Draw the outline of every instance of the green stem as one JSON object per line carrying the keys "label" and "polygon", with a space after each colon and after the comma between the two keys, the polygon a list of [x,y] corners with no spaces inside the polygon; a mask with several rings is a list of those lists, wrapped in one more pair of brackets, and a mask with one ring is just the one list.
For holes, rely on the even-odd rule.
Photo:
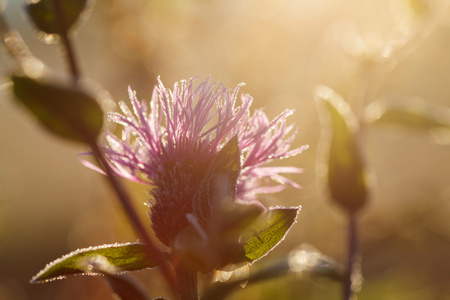
{"label": "green stem", "polygon": [[350,212],[348,216],[348,235],[347,254],[346,271],[344,280],[343,299],[348,300],[352,299],[352,295],[354,295],[352,287],[353,283],[353,275],[355,275],[355,268],[357,264],[357,251],[358,253],[357,244],[357,225],[355,213]]}

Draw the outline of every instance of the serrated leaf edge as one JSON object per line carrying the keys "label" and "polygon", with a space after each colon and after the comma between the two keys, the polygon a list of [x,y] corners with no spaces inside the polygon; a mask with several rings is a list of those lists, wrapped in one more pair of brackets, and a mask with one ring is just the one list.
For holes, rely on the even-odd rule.
{"label": "serrated leaf edge", "polygon": [[[75,250],[49,263],[33,277],[30,281],[31,284],[38,283],[45,283],[57,280],[65,279],[66,277],[65,275],[61,275],[51,278],[42,280],[38,279],[49,270],[56,265],[72,257],[84,252],[92,251],[110,248],[116,247],[120,247],[134,245],[140,245],[144,246],[145,244],[138,242],[129,242],[127,243],[119,243],[107,244],[96,246],[92,246]],[[79,275],[92,276],[103,276],[103,274],[95,272],[89,273],[83,273],[69,274],[75,276]],[[127,273],[130,271],[124,270],[118,270],[117,274]],[[144,269],[151,269],[151,267],[143,268]],[[97,255],[91,255],[95,257]]]}
{"label": "serrated leaf edge", "polygon": [[291,229],[293,226],[293,225],[297,223],[297,219],[300,211],[301,211],[302,207],[301,205],[297,206],[288,207],[282,206],[272,206],[267,209],[267,211],[277,209],[296,209],[296,214],[292,223],[285,232],[282,238],[270,249],[264,254],[260,257],[254,260],[251,260],[250,263],[251,264],[258,261],[266,256],[272,251],[283,241],[284,241],[288,233]]}

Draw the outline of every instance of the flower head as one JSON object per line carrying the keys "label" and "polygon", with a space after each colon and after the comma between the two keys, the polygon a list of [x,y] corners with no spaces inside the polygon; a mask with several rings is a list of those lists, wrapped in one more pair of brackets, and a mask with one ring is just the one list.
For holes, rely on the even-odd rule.
{"label": "flower head", "polygon": [[292,125],[286,125],[286,118],[293,112],[287,109],[270,122],[262,110],[257,110],[252,116],[249,111],[253,99],[248,95],[242,95],[240,105],[236,104],[240,84],[233,91],[227,88],[223,84],[211,83],[209,78],[195,87],[193,79],[175,83],[173,90],[166,89],[160,79],[155,87],[149,106],[145,101],[139,102],[131,88],[129,92],[133,113],[124,102],[119,103],[123,114],[113,113],[108,114],[109,120],[124,125],[121,139],[107,131],[106,138],[108,143],[105,147],[105,154],[111,166],[117,175],[130,180],[147,184],[151,187],[151,214],[152,226],[157,237],[168,246],[172,245],[176,236],[191,222],[196,206],[196,193],[201,183],[210,173],[211,166],[224,146],[236,137],[240,160],[235,182],[231,183],[236,200],[260,204],[255,197],[257,193],[272,193],[282,190],[286,183],[298,188],[296,183],[284,177],[280,173],[300,173],[301,169],[290,167],[264,167],[263,165],[272,160],[292,156],[301,152],[306,146],[290,150],[291,143],[295,135]]}

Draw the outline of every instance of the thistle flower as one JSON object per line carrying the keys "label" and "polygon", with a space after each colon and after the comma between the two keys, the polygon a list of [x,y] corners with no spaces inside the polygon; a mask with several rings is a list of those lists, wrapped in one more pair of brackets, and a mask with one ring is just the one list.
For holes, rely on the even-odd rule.
{"label": "thistle flower", "polygon": [[220,151],[228,142],[236,137],[240,158],[240,162],[236,182],[232,183],[237,201],[262,205],[256,198],[256,194],[278,192],[288,184],[298,188],[298,184],[279,174],[284,173],[300,173],[301,169],[290,167],[262,167],[272,160],[289,157],[299,153],[308,146],[289,150],[295,135],[292,125],[286,125],[286,118],[293,112],[287,109],[270,122],[262,110],[258,110],[251,116],[249,110],[253,99],[248,95],[242,95],[240,107],[236,105],[239,88],[244,84],[239,84],[233,91],[227,88],[223,84],[211,83],[209,77],[195,88],[193,79],[175,83],[173,90],[166,89],[160,79],[154,89],[149,108],[145,101],[139,102],[134,92],[129,88],[129,95],[133,113],[124,102],[119,103],[122,113],[109,113],[108,119],[124,126],[121,139],[107,131],[106,136],[105,154],[115,174],[129,180],[146,184],[150,187],[152,228],[161,242],[171,247],[177,235],[191,223],[196,201],[194,195],[210,169],[212,163]]}

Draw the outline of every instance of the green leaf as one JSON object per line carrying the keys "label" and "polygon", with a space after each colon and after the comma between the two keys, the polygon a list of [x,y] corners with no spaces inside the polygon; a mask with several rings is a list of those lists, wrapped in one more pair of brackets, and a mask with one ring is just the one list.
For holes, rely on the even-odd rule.
{"label": "green leaf", "polygon": [[329,117],[330,122],[328,122],[329,130],[332,134],[329,144],[328,171],[328,186],[333,200],[347,210],[354,212],[360,209],[366,203],[368,196],[368,187],[365,166],[359,147],[357,136],[358,124],[348,104],[342,98],[327,87],[321,86],[316,89],[316,99],[324,105]]}
{"label": "green leaf", "polygon": [[305,274],[317,277],[323,277],[338,281],[344,281],[344,267],[338,263],[333,259],[323,254],[311,246],[305,244],[300,247],[292,251],[291,252],[288,257],[288,262],[291,273],[299,275]]}
{"label": "green leaf", "polygon": [[26,10],[37,28],[48,34],[66,34],[79,18],[86,7],[88,0],[40,0],[40,1],[32,3],[26,5]]}
{"label": "green leaf", "polygon": [[92,254],[80,259],[78,263],[80,265],[87,269],[89,275],[96,274],[103,275],[107,281],[116,296],[122,300],[149,300],[149,298],[146,291],[142,285],[132,277],[127,274],[118,274],[121,270],[109,262],[106,257],[99,254]]}
{"label": "green leaf", "polygon": [[103,124],[103,113],[101,108],[93,96],[80,89],[76,89],[71,86],[59,85],[58,84],[40,81],[27,77],[17,76],[13,76],[12,79],[14,86],[14,93],[17,99],[27,107],[37,117],[41,124],[55,134],[68,139],[91,144],[95,143]]}
{"label": "green leaf", "polygon": [[384,125],[397,125],[412,129],[423,130],[433,130],[439,128],[450,128],[450,108],[434,105],[416,98],[412,98],[392,103],[375,102],[370,104],[367,108],[365,113],[367,122]]}
{"label": "green leaf", "polygon": [[48,282],[57,279],[62,279],[66,276],[75,274],[98,275],[108,272],[112,274],[124,271],[132,271],[158,267],[157,263],[153,258],[149,257],[145,245],[140,243],[129,243],[117,244],[110,244],[94,247],[79,249],[64,256],[50,263],[36,275],[32,278],[31,283],[44,282]]}
{"label": "green leaf", "polygon": [[284,238],[289,230],[296,221],[297,216],[300,210],[300,207],[289,207],[287,208],[279,207],[270,208],[263,214],[250,226],[245,230],[241,237],[241,240],[244,245],[245,255],[250,261],[254,261],[263,257],[280,243]]}
{"label": "green leaf", "polygon": [[338,281],[343,281],[344,276],[343,267],[332,259],[326,256],[310,246],[302,245],[301,247],[292,251],[286,256],[270,260],[259,267],[257,271],[250,275],[226,282],[215,283],[206,290],[202,299],[207,300],[215,300],[224,299],[243,284],[251,285],[269,280],[273,280],[288,275],[293,275],[301,277],[305,275],[313,277],[323,277]]}

